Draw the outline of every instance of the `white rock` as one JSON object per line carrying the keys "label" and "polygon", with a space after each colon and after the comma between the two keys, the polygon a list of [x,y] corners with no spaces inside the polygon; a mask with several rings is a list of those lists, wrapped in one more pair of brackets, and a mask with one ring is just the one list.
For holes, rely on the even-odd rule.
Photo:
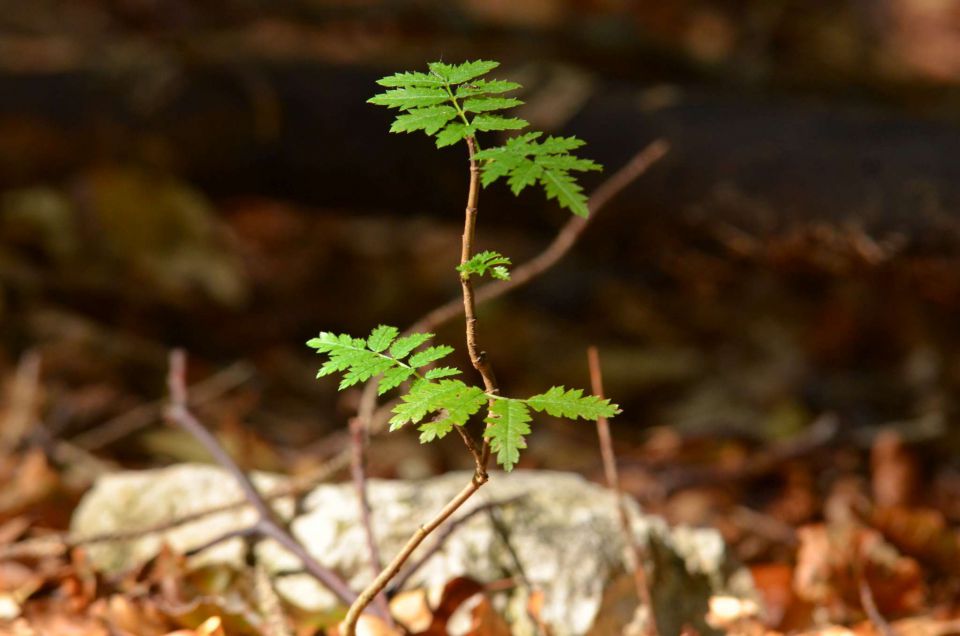
{"label": "white rock", "polygon": [[[518,574],[518,563],[526,580],[544,592],[546,601],[542,616],[558,636],[586,633],[595,622],[607,586],[623,574],[625,548],[612,493],[571,473],[518,470],[512,473],[492,473],[490,481],[454,517],[487,502],[513,500],[496,509],[504,532],[497,531],[488,512],[478,513],[454,532],[439,551],[413,577],[408,585],[438,592],[451,578],[465,575],[485,583]],[[744,597],[751,595],[749,576],[729,563],[723,541],[715,530],[668,528],[661,518],[643,515],[632,500],[628,507],[634,533],[641,542],[651,538],[650,553],[655,567],[653,591],[655,614],[665,636],[689,622],[707,634],[710,630],[703,621],[711,594],[722,592]],[[72,529],[75,538],[140,528],[231,501],[239,497],[239,489],[229,475],[215,466],[180,465],[160,470],[118,473],[102,478],[84,498],[74,514]],[[317,486],[304,500],[304,511],[291,522],[294,533],[321,563],[343,574],[358,591],[371,579],[364,532],[357,520],[357,501],[351,484]],[[375,529],[383,558],[389,560],[417,529],[469,482],[470,473],[452,473],[422,481],[369,481],[369,494]],[[253,512],[247,508],[213,515],[166,532],[130,541],[90,545],[89,555],[94,566],[113,571],[131,567],[154,556],[165,541],[178,551],[187,551],[254,522]],[[278,591],[290,602],[310,610],[332,609],[337,600],[308,575],[288,574],[276,577]],[[272,574],[299,570],[298,560],[272,541],[261,541],[256,556]],[[237,538],[194,556],[194,563],[222,562],[242,566],[243,543]],[[520,589],[506,606],[516,634],[531,632]],[[283,483],[283,476],[255,475],[260,488]],[[293,502],[286,500],[277,504],[279,514],[290,516]],[[429,537],[420,550],[432,543]]]}

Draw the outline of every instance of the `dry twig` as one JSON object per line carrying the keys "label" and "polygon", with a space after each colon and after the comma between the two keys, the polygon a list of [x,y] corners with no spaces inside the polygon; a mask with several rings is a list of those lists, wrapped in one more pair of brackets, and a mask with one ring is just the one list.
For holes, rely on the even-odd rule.
{"label": "dry twig", "polygon": [[[653,636],[657,636],[658,632],[649,585],[644,567],[645,550],[635,539],[627,512],[620,483],[608,420],[602,416],[597,419],[597,429],[607,486],[615,494],[620,522],[625,542],[632,554],[634,565],[634,581],[639,601],[650,611],[649,632]],[[599,354],[595,345],[588,348],[588,362],[593,394],[604,399],[604,392]]]}
{"label": "dry twig", "polygon": [[[364,426],[358,418],[352,418],[349,423],[352,450],[351,471],[352,479],[357,496],[360,517],[365,533],[372,573],[375,577],[382,569],[382,562],[373,527],[368,496],[364,454],[366,443]],[[382,591],[373,599],[380,611],[387,619],[387,626],[394,627],[386,597]]]}
{"label": "dry twig", "polygon": [[165,413],[168,420],[182,429],[199,442],[218,464],[233,476],[248,502],[258,514],[258,520],[255,526],[258,535],[272,539],[291,552],[302,562],[304,569],[345,603],[352,603],[356,596],[343,579],[314,559],[306,550],[277,519],[272,509],[247,476],[226,452],[215,438],[194,416],[187,406],[186,371],[186,359],[183,351],[177,350],[171,353],[168,380],[170,403]]}

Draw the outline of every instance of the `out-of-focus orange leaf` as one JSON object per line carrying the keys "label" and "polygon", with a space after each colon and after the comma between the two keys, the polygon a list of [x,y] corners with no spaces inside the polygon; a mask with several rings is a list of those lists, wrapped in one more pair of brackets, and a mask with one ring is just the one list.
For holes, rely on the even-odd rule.
{"label": "out-of-focus orange leaf", "polygon": [[159,636],[169,631],[168,623],[150,602],[144,599],[133,600],[122,594],[114,594],[107,598],[101,598],[94,602],[89,609],[89,614],[99,618],[117,634],[129,634],[133,636]]}
{"label": "out-of-focus orange leaf", "polygon": [[798,530],[800,545],[794,579],[794,590],[800,598],[828,609],[834,619],[842,621],[860,613],[859,584],[861,579],[868,582],[875,598],[878,609],[883,615],[896,615],[919,611],[926,598],[926,591],[919,566],[915,560],[903,556],[875,530],[851,524],[829,526],[818,524],[803,527]]}
{"label": "out-of-focus orange leaf", "polygon": [[504,618],[494,609],[488,597],[484,596],[476,606],[472,609],[472,621],[467,636],[510,636],[511,632],[510,626]]}
{"label": "out-of-focus orange leaf", "polygon": [[483,586],[476,581],[467,577],[457,577],[448,581],[443,590],[439,603],[434,611],[431,623],[425,630],[418,632],[415,636],[445,636],[447,632],[447,624],[454,612],[465,602],[476,594],[483,591]]}
{"label": "out-of-focus orange leaf", "polygon": [[11,456],[0,462],[0,482],[5,486],[0,491],[0,520],[17,515],[32,505],[46,498],[59,485],[59,478],[56,472],[51,468],[43,451],[38,448],[32,448],[21,456]]}
{"label": "out-of-focus orange leaf", "polygon": [[398,593],[390,602],[391,614],[411,631],[415,633],[428,629],[433,619],[433,613],[430,607],[425,590],[420,589]]}
{"label": "out-of-focus orange leaf", "polygon": [[227,636],[223,628],[221,619],[217,616],[212,616],[206,620],[194,630],[182,629],[167,633],[165,636]]}
{"label": "out-of-focus orange leaf", "polygon": [[893,430],[883,430],[874,441],[871,454],[872,482],[872,493],[875,504],[883,507],[904,506],[915,500],[918,484],[918,470],[916,457],[905,445],[899,433]]}
{"label": "out-of-focus orange leaf", "polygon": [[[356,632],[357,636],[403,636],[404,633],[397,629],[390,628],[384,620],[369,614],[362,614],[358,620],[356,626]],[[339,624],[328,632],[333,636],[341,636],[342,632]]]}
{"label": "out-of-focus orange leaf", "polygon": [[789,631],[803,628],[809,624],[811,606],[798,598],[794,592],[793,585],[794,572],[790,565],[779,563],[756,564],[749,568],[756,588],[760,594],[765,612],[765,622],[771,627]]}
{"label": "out-of-focus orange leaf", "polygon": [[937,510],[925,508],[898,507],[877,508],[870,513],[869,522],[884,535],[886,539],[905,554],[916,558],[943,572],[960,575],[960,539],[948,525],[942,513]]}

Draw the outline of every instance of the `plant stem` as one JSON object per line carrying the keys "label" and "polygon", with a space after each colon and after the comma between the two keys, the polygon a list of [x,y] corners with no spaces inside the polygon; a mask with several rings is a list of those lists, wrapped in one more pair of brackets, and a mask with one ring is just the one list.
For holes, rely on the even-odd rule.
{"label": "plant stem", "polygon": [[[647,607],[651,618],[646,632],[651,636],[658,636],[658,629],[648,581],[644,567],[645,550],[635,539],[624,501],[624,494],[621,488],[608,420],[602,416],[597,419],[597,430],[607,486],[615,494],[621,528],[627,548],[632,552],[634,563],[634,582],[639,602]],[[593,395],[604,398],[602,371],[598,350],[594,345],[588,348],[588,363]]]}
{"label": "plant stem", "polygon": [[[351,474],[357,496],[360,517],[362,521],[365,532],[372,574],[376,576],[382,569],[382,562],[373,527],[367,489],[364,451],[366,446],[365,431],[362,421],[357,418],[352,418],[349,423],[352,449]],[[378,593],[374,600],[380,614],[385,617],[388,627],[395,628],[391,617],[387,600],[383,593]]]}
{"label": "plant stem", "polygon": [[342,624],[342,633],[346,636],[356,636],[356,623],[366,607],[386,586],[397,573],[424,539],[445,521],[485,483],[487,479],[486,475],[474,475],[470,482],[429,522],[417,529],[402,549],[371,584],[367,586],[351,606]]}
{"label": "plant stem", "polygon": [[[402,567],[425,538],[438,527],[478,490],[489,479],[486,469],[490,453],[489,441],[484,437],[479,457],[475,445],[464,428],[458,427],[458,431],[475,460],[475,473],[470,482],[428,523],[417,530],[391,562],[361,593],[350,607],[341,626],[344,636],[356,636],[356,624],[364,610],[381,592]],[[493,370],[477,342],[474,289],[469,275],[461,274],[460,278],[462,290],[467,350],[472,364],[483,379],[486,394],[497,395],[499,390]],[[461,250],[461,265],[472,258],[480,184],[480,168],[475,156],[477,145],[474,137],[467,137],[467,143],[469,155],[470,177]]]}

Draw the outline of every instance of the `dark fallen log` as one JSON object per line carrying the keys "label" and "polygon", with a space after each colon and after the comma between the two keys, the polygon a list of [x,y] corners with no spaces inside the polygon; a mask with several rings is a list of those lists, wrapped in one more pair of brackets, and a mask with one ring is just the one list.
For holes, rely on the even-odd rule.
{"label": "dark fallen log", "polygon": [[[387,135],[389,115],[365,104],[380,70],[325,66],[285,64],[255,68],[213,67],[179,69],[174,81],[150,76],[112,77],[98,73],[0,77],[0,158],[0,186],[8,187],[41,179],[63,179],[93,160],[137,161],[158,164],[196,183],[215,196],[261,194],[330,207],[444,214],[460,207],[464,158],[453,149],[437,153],[423,137]],[[588,139],[590,154],[612,168],[655,137],[666,137],[674,147],[670,156],[626,196],[631,211],[651,218],[750,222],[762,228],[818,221],[844,225],[854,224],[874,231],[943,236],[942,227],[960,209],[960,132],[954,125],[878,110],[862,104],[737,93],[702,87],[659,89],[596,80],[586,101],[562,129]],[[496,191],[485,194],[488,216],[514,220],[513,214],[497,212],[506,198]],[[522,204],[533,209],[544,207],[537,196],[528,196]]]}

